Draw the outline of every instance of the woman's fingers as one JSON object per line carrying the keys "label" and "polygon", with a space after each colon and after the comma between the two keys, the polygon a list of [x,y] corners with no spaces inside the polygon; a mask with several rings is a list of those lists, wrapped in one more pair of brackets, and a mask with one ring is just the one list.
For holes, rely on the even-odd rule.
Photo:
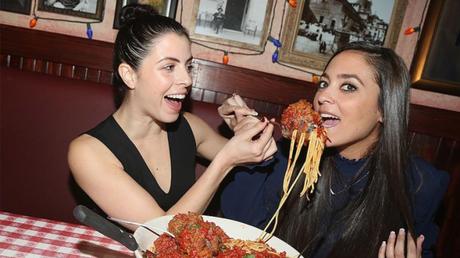
{"label": "woman's fingers", "polygon": [[422,257],[423,243],[424,239],[424,235],[420,235],[417,239],[416,244],[417,251],[416,252],[416,256],[417,258],[421,258]]}
{"label": "woman's fingers", "polygon": [[233,94],[232,97],[232,99],[236,102],[238,106],[243,107],[249,108],[248,107],[244,100],[237,94]]}
{"label": "woman's fingers", "polygon": [[262,160],[266,160],[272,157],[273,155],[277,150],[276,142],[275,141],[273,137],[273,134],[274,128],[273,124],[269,123],[265,128],[257,141],[261,141],[261,143],[265,146],[264,148]]}
{"label": "woman's fingers", "polygon": [[224,104],[218,107],[218,112],[221,117],[243,116],[249,116],[247,115],[257,116],[258,114],[256,111],[247,107],[243,107],[232,105]]}
{"label": "woman's fingers", "polygon": [[221,117],[225,117],[232,116],[234,113],[234,106],[226,104],[222,104],[222,105],[218,107],[218,112]]}
{"label": "woman's fingers", "polygon": [[269,123],[268,121],[261,121],[253,117],[248,117],[244,119],[244,121],[238,124],[238,132],[240,136],[246,139],[251,139],[255,136],[259,134],[262,134],[264,129],[266,128]]}
{"label": "woman's fingers", "polygon": [[241,120],[235,125],[233,129],[236,135],[240,131],[253,126],[260,121],[258,118],[251,116],[247,116]]}
{"label": "woman's fingers", "polygon": [[386,241],[383,241],[379,249],[378,256],[378,258],[385,258],[386,248]]}
{"label": "woman's fingers", "polygon": [[271,139],[272,139],[273,129],[273,125],[269,123],[269,121],[265,119],[264,121],[260,121],[253,125],[247,126],[241,134],[244,138],[250,141],[255,144],[255,148],[261,148],[261,150],[263,150],[262,146],[263,147],[268,144]]}
{"label": "woman's fingers", "polygon": [[423,234],[419,236],[415,242],[410,232],[407,236],[407,253],[405,253],[406,237],[406,232],[402,227],[399,231],[397,237],[394,231],[391,231],[387,242],[383,241],[380,247],[378,254],[378,258],[422,258],[422,245],[424,238]]}
{"label": "woman's fingers", "polygon": [[416,242],[413,238],[410,232],[409,232],[407,236],[407,258],[421,258],[422,256],[422,245],[424,240],[424,236],[422,235],[419,236],[416,240]]}
{"label": "woman's fingers", "polygon": [[244,101],[239,95],[234,94],[233,96],[224,101],[222,105],[218,107],[218,112],[230,129],[234,130],[235,126],[243,119],[247,116],[256,116],[259,114],[254,110],[249,108]]}
{"label": "woman's fingers", "polygon": [[408,232],[407,241],[407,251],[408,257],[417,257],[417,247],[415,242],[410,232]]}
{"label": "woman's fingers", "polygon": [[238,122],[245,118],[245,117],[249,116],[256,117],[258,114],[255,110],[247,108],[248,107],[237,107],[234,109],[234,113],[236,117],[237,121]]}
{"label": "woman's fingers", "polygon": [[403,258],[405,257],[404,250],[406,234],[404,229],[402,228],[400,229],[399,230],[398,235],[396,239],[395,252],[395,257],[398,258]]}
{"label": "woman's fingers", "polygon": [[389,258],[393,258],[394,256],[394,249],[395,245],[396,235],[394,231],[391,231],[387,242],[386,252],[386,257]]}
{"label": "woman's fingers", "polygon": [[224,148],[228,151],[227,157],[233,160],[232,162],[234,165],[241,164],[251,163],[255,162],[259,162],[263,160],[265,147],[269,143],[269,139],[266,138],[266,133],[267,135],[271,130],[263,130],[267,127],[273,127],[273,125],[268,124],[268,121],[259,121],[251,126],[245,127],[228,142],[228,148]]}
{"label": "woman's fingers", "polygon": [[266,143],[272,139],[272,135],[273,135],[274,128],[273,124],[272,124],[265,118],[263,122],[266,126],[263,129],[258,140],[263,142]]}
{"label": "woman's fingers", "polygon": [[253,158],[245,161],[251,163],[255,162],[259,162],[265,160],[270,159],[277,150],[276,142],[272,136],[273,134],[274,126],[265,118],[263,122],[253,117],[246,118],[235,127],[235,136],[238,136],[239,139],[244,141],[248,144],[246,148],[248,148],[252,154],[251,154]]}
{"label": "woman's fingers", "polygon": [[263,159],[264,161],[267,160],[271,159],[276,152],[277,150],[277,146],[275,141],[272,137],[268,143],[265,147],[264,150]]}

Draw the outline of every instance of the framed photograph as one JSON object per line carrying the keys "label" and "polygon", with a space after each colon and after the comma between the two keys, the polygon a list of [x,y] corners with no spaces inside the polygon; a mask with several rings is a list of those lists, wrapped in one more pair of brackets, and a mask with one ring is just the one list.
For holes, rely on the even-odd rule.
{"label": "framed photograph", "polygon": [[192,18],[192,26],[190,33],[192,39],[222,44],[241,48],[262,51],[267,38],[268,30],[273,2],[273,0],[195,0]]}
{"label": "framed photograph", "polygon": [[453,95],[460,96],[460,23],[457,16],[460,12],[460,1],[456,0],[441,0],[439,1],[431,1],[427,13],[426,17],[411,68],[412,86],[416,88]]}
{"label": "framed photograph", "polygon": [[5,11],[23,14],[29,15],[31,10],[31,4],[32,0],[0,0],[0,10]]}
{"label": "framed photograph", "polygon": [[115,29],[119,29],[120,27],[120,15],[121,9],[125,6],[129,4],[137,3],[146,4],[152,5],[158,12],[164,16],[170,17],[171,18],[175,18],[175,14],[177,9],[178,1],[179,0],[117,0],[115,13],[113,27]]}
{"label": "framed photograph", "polygon": [[37,10],[62,14],[87,18],[98,20],[103,20],[104,0],[37,0],[38,5]]}
{"label": "framed photograph", "polygon": [[283,25],[282,40],[283,45],[280,52],[280,61],[318,70],[322,70],[333,53],[344,44],[355,41],[366,41],[372,44],[395,48],[408,0],[377,0],[369,1],[347,0],[299,0],[296,8],[289,8],[285,24]]}

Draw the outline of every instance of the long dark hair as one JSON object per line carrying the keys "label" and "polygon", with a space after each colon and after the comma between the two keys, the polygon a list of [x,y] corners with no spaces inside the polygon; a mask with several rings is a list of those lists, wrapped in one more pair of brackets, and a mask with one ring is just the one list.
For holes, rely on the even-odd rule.
{"label": "long dark hair", "polygon": [[[315,253],[315,249],[323,241],[332,241],[333,246],[329,253],[329,257],[376,257],[381,242],[387,239],[391,230],[396,231],[402,227],[407,228],[415,236],[410,200],[406,184],[406,171],[408,159],[408,147],[407,138],[409,107],[409,90],[410,82],[407,69],[403,61],[393,50],[358,42],[348,44],[334,54],[332,58],[345,51],[356,51],[363,54],[366,61],[373,69],[375,82],[380,86],[379,107],[383,117],[383,121],[376,144],[369,150],[367,166],[369,177],[367,185],[359,196],[348,203],[346,207],[335,214],[331,212],[329,204],[331,199],[330,187],[337,174],[334,158],[336,154],[332,148],[327,150],[323,155],[321,166],[321,175],[315,191],[310,202],[303,198],[299,199],[300,188],[292,192],[282,213],[282,223],[278,229],[277,235],[284,239],[308,257]],[[326,238],[339,232],[333,240]]]}
{"label": "long dark hair", "polygon": [[121,10],[120,21],[120,29],[117,35],[114,45],[113,69],[114,73],[113,83],[117,91],[116,102],[118,107],[126,94],[127,87],[118,73],[118,68],[121,63],[125,63],[131,66],[135,70],[137,70],[157,39],[167,33],[173,32],[190,40],[187,30],[178,22],[171,18],[159,15],[155,9],[150,5],[138,4],[131,4],[126,6]]}

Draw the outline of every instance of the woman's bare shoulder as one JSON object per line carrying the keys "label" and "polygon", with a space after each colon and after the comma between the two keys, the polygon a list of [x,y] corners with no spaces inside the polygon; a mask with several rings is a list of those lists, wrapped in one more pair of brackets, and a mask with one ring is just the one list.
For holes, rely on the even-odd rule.
{"label": "woman's bare shoulder", "polygon": [[203,119],[196,115],[188,112],[184,112],[183,115],[188,122],[189,124],[194,125],[198,125],[203,124],[207,125],[207,124]]}
{"label": "woman's bare shoulder", "polygon": [[76,154],[89,152],[91,154],[100,154],[106,151],[109,151],[105,145],[100,141],[96,138],[87,134],[83,134],[78,137],[72,140],[69,145],[69,152],[75,152]]}
{"label": "woman's bare shoulder", "polygon": [[87,134],[84,134],[71,141],[68,152],[68,160],[70,165],[73,172],[80,171],[80,169],[76,169],[83,167],[104,166],[112,166],[114,165],[118,167],[122,168],[121,164],[115,156],[102,142],[95,138]]}

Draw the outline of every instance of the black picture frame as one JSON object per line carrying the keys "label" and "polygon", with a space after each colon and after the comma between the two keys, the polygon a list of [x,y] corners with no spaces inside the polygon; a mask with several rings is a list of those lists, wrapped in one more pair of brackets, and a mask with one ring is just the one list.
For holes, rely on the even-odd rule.
{"label": "black picture frame", "polygon": [[104,20],[103,19],[105,0],[84,0],[66,1],[66,3],[63,3],[58,0],[37,0],[37,10],[40,11],[49,12],[67,15],[72,16],[88,18],[100,21]]}
{"label": "black picture frame", "polygon": [[460,1],[456,0],[431,0],[429,6],[414,58],[412,62],[411,69],[412,87],[425,90],[452,95],[460,96],[460,24],[458,21],[458,15],[460,12]]}
{"label": "black picture frame", "polygon": [[32,0],[0,0],[0,10],[5,11],[16,13],[24,14],[26,15],[30,15],[31,10],[31,6]]}
{"label": "black picture frame", "polygon": [[[117,0],[114,18],[113,28],[115,29],[119,29],[120,27],[120,13],[122,8],[128,4],[143,3],[143,1],[141,0]],[[163,6],[162,10],[157,10],[164,16],[166,16],[171,18],[175,18],[176,10],[177,10],[178,0],[164,0],[160,2],[164,5]]]}

